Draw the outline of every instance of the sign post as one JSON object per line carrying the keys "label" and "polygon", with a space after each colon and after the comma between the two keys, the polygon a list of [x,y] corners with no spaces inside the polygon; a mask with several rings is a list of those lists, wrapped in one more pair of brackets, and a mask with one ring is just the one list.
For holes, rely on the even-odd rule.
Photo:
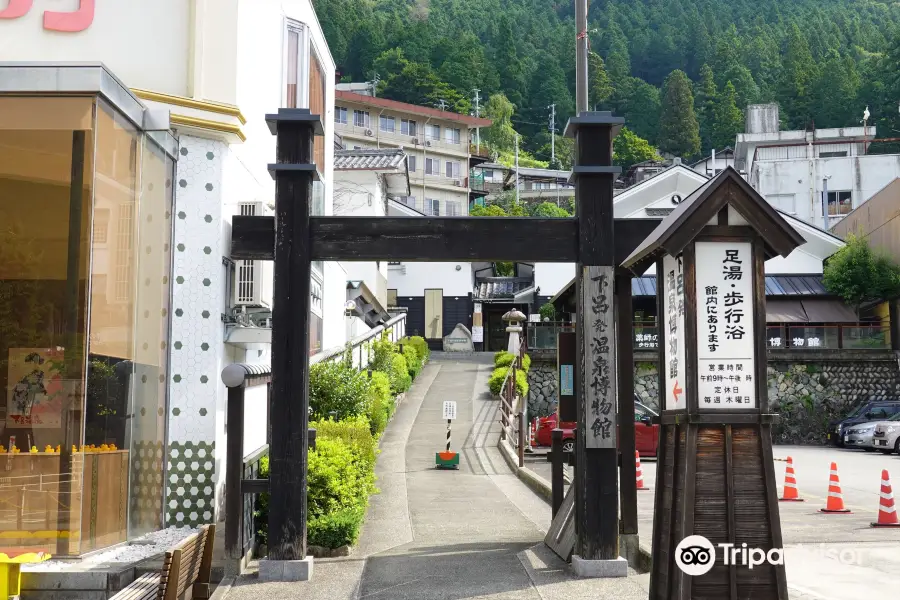
{"label": "sign post", "polygon": [[[639,275],[655,262],[663,280],[658,289],[664,362],[660,397],[662,427],[658,462],[650,596],[670,600],[704,597],[734,600],[749,597],[788,600],[784,565],[773,559],[753,566],[742,563],[727,549],[747,547],[780,558],[782,539],[772,453],[771,426],[777,416],[767,412],[764,261],[776,255],[786,256],[806,241],[730,167],[681,202],[622,265]],[[698,544],[710,551],[697,554]]]}
{"label": "sign post", "polygon": [[455,452],[451,452],[451,422],[456,418],[457,412],[457,403],[454,401],[443,401],[443,418],[447,420],[446,446],[445,451],[436,453],[436,468],[441,469],[459,469],[459,455]]}

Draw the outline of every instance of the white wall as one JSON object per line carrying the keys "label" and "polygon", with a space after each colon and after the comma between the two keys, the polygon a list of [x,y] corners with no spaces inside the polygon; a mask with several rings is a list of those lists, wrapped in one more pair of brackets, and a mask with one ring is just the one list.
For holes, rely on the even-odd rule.
{"label": "white wall", "polygon": [[364,170],[335,170],[334,179],[333,211],[335,215],[350,216],[385,216],[385,191],[382,179],[376,172]]}
{"label": "white wall", "polygon": [[0,19],[0,59],[5,61],[88,62],[104,62],[127,86],[186,96],[188,91],[191,17],[189,0],[172,0],[97,2],[93,22],[85,31],[71,33],[50,31],[43,29],[43,12],[47,10],[69,12],[77,10],[80,0],[42,0],[35,3],[27,14],[18,19]]}
{"label": "white wall", "polygon": [[539,296],[553,296],[569,283],[575,277],[576,271],[575,263],[537,263],[534,265],[535,285],[540,289]]}
{"label": "white wall", "polygon": [[443,296],[465,296],[473,292],[472,270],[469,263],[463,262],[403,262],[400,266],[392,265],[388,266],[388,289],[396,289],[399,296],[419,297],[424,296],[424,289],[443,289]]}
{"label": "white wall", "polygon": [[344,306],[347,296],[346,288],[348,277],[341,263],[335,262],[325,262],[324,267],[323,300],[323,349],[328,349],[337,346],[343,345],[346,341],[345,337],[347,332],[346,321],[344,314]]}

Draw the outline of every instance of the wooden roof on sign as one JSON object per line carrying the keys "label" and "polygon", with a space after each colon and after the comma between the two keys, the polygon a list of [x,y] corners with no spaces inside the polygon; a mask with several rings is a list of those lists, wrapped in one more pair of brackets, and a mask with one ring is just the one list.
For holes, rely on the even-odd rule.
{"label": "wooden roof on sign", "polygon": [[649,266],[662,255],[676,256],[701,233],[722,208],[732,206],[759,235],[764,242],[767,259],[779,255],[786,257],[798,246],[805,243],[804,238],[763,198],[730,165],[718,175],[707,182],[682,201],[657,227],[621,265],[639,275],[644,273]]}

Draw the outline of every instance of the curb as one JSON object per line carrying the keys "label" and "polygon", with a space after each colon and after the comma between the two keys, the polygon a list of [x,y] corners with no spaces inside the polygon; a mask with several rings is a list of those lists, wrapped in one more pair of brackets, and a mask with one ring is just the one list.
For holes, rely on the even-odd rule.
{"label": "curb", "polygon": [[228,594],[230,590],[236,579],[237,578],[225,578],[218,584],[213,593],[210,597],[210,600],[223,600]]}
{"label": "curb", "polygon": [[[518,457],[507,441],[498,439],[497,445],[505,461],[509,467],[518,478],[549,505],[552,501],[552,488],[550,482],[543,478],[527,467],[518,467]],[[644,543],[639,543],[637,555],[627,557],[630,566],[639,573],[650,573],[652,566],[652,557],[650,547]]]}

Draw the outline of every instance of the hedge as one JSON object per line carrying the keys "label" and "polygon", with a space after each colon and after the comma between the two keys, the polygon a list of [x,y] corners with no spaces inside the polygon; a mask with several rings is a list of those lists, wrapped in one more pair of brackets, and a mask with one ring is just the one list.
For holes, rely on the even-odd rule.
{"label": "hedge", "polygon": [[430,349],[425,339],[420,336],[414,336],[410,337],[405,337],[398,342],[404,346],[409,345],[416,349],[422,363],[424,363],[430,356]]}
{"label": "hedge", "polygon": [[309,399],[312,419],[326,418],[332,416],[338,420],[366,413],[369,396],[369,381],[366,373],[359,372],[339,361],[317,363],[310,368]]}
{"label": "hedge", "polygon": [[407,391],[411,384],[411,378],[406,360],[404,356],[399,354],[393,354],[389,375],[392,393],[398,394]]}
{"label": "hedge", "polygon": [[394,397],[391,392],[390,380],[387,374],[379,371],[373,371],[370,381],[370,396],[367,414],[371,431],[373,435],[380,435],[384,430],[395,408],[395,402]]}
{"label": "hedge", "polygon": [[[494,359],[495,367],[508,367],[513,363],[514,355],[506,351],[500,351],[495,354]],[[525,371],[530,370],[531,362],[531,357],[526,353],[522,358],[522,366]]]}
{"label": "hedge", "polygon": [[[488,385],[491,392],[495,396],[500,394],[501,388],[506,377],[507,372],[509,371],[509,367],[498,367],[493,372],[489,379]],[[527,394],[529,387],[527,381],[527,375],[526,371],[520,369],[516,371],[516,386],[517,394],[523,397]]]}
{"label": "hedge", "polygon": [[417,351],[414,347],[408,345],[403,347],[403,356],[406,361],[409,374],[412,379],[416,378],[423,367],[422,360]]}

